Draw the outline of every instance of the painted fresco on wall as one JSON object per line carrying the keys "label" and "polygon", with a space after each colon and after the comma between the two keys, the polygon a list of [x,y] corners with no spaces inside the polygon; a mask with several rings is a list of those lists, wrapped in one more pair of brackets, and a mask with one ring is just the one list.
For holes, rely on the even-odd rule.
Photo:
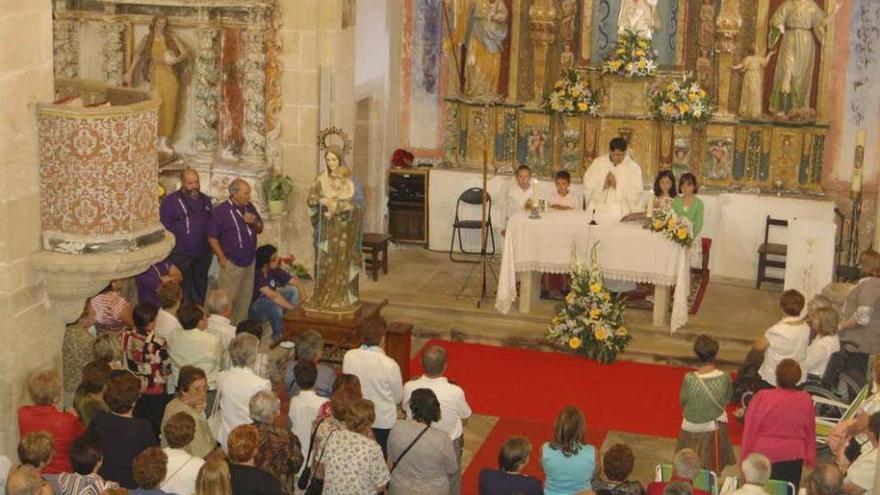
{"label": "painted fresco on wall", "polygon": [[551,138],[550,119],[548,115],[533,113],[523,113],[521,117],[518,136],[517,155],[519,164],[528,165],[535,174],[546,175],[550,173],[551,151]]}
{"label": "painted fresco on wall", "polygon": [[690,171],[691,149],[691,137],[676,137],[674,141],[673,158],[672,169],[677,179],[683,174]]}
{"label": "painted fresco on wall", "polygon": [[410,89],[411,121],[410,125],[411,145],[415,148],[437,148],[440,144],[438,138],[438,129],[441,120],[440,101],[440,87],[442,48],[442,0],[415,0],[413,4],[413,35],[410,57],[411,76],[409,81]]}
{"label": "painted fresco on wall", "polygon": [[707,147],[704,165],[704,175],[706,179],[716,181],[723,181],[729,178],[732,167],[734,151],[733,148],[733,139],[729,137],[722,137],[724,138],[710,139],[707,143]]}

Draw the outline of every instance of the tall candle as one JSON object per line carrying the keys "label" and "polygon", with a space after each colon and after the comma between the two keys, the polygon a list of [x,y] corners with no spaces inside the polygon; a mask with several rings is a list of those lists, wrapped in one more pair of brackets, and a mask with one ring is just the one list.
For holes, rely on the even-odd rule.
{"label": "tall candle", "polygon": [[851,193],[860,193],[862,188],[863,163],[864,161],[864,149],[866,138],[866,133],[864,129],[860,129],[857,134],[854,156],[854,166],[851,184]]}

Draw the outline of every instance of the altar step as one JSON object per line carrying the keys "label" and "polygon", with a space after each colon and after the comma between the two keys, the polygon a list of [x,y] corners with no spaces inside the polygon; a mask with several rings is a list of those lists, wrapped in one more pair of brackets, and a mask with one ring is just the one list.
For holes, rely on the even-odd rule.
{"label": "altar step", "polygon": [[[496,312],[491,306],[495,300],[485,301],[481,308],[477,308],[473,297],[465,300],[443,296],[433,296],[430,301],[416,295],[395,294],[382,314],[388,321],[404,321],[414,325],[413,334],[415,339],[440,339],[557,352],[561,350],[549,344],[544,338],[549,322],[548,312],[524,315],[515,312],[505,315]],[[736,369],[746,356],[752,340],[735,335],[726,335],[699,328],[703,325],[695,324],[681,329],[673,335],[669,334],[668,328],[655,327],[650,323],[651,314],[646,311],[629,311],[628,316],[628,327],[633,337],[629,348],[621,359],[642,362],[689,366],[696,364],[692,349],[694,339],[701,333],[709,333],[719,340],[720,348],[718,359],[719,366],[728,370]],[[552,303],[541,301],[545,306]]]}

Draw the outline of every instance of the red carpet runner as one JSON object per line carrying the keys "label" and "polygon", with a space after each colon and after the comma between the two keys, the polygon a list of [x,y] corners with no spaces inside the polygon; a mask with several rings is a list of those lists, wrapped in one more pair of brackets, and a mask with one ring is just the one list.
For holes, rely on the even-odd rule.
{"label": "red carpet runner", "polygon": [[[527,470],[530,474],[543,478],[538,465],[539,450],[542,443],[551,439],[556,415],[563,406],[573,404],[585,412],[589,442],[600,447],[607,432],[612,430],[673,438],[677,437],[681,420],[679,397],[680,385],[687,368],[622,361],[609,365],[601,365],[582,357],[552,352],[545,352],[445,341],[432,341],[427,344],[440,344],[447,350],[449,366],[447,372],[449,379],[462,387],[475,414],[501,417],[499,422],[484,443],[464,475],[464,493],[476,493],[478,471],[485,467],[496,467],[499,447],[509,435],[522,434],[530,438],[533,445],[532,459]],[[419,354],[411,363],[412,377],[422,373]],[[733,442],[739,443],[741,428],[732,421],[731,434]]]}

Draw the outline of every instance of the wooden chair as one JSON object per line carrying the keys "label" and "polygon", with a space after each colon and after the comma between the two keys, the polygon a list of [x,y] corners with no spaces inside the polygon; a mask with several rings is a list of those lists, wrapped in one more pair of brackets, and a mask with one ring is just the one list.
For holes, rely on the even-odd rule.
{"label": "wooden chair", "polygon": [[697,277],[699,285],[693,297],[688,313],[692,315],[697,313],[700,307],[708,285],[710,277],[709,261],[712,242],[711,238],[702,237],[701,240],[702,254],[701,267],[691,267],[692,282]]}
{"label": "wooden chair", "polygon": [[[760,288],[762,282],[769,282],[783,284],[785,280],[775,277],[767,277],[766,272],[767,268],[774,268],[785,269],[786,263],[784,259],[787,254],[787,246],[783,244],[769,242],[769,231],[771,226],[788,228],[788,220],[774,219],[769,216],[766,217],[764,241],[758,248],[758,263],[756,289]],[[781,257],[782,261],[768,259],[768,256]]]}
{"label": "wooden chair", "polygon": [[388,273],[388,245],[391,240],[390,234],[372,233],[364,233],[362,240],[362,253],[367,254],[364,261],[367,272],[371,275],[373,281],[378,281],[378,273],[380,269],[386,274]]}

